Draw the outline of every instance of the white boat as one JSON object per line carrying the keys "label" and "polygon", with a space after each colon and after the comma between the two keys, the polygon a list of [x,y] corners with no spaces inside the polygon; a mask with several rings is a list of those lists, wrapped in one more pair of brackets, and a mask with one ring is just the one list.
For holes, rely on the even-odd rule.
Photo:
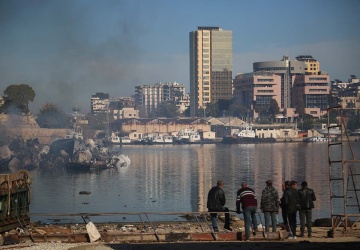
{"label": "white boat", "polygon": [[324,137],[322,137],[316,136],[318,137],[307,138],[306,141],[309,142],[328,142],[328,138]]}
{"label": "white boat", "polygon": [[64,138],[67,139],[74,139],[79,141],[83,141],[83,137],[81,129],[78,127],[77,127],[66,133]]}
{"label": "white boat", "polygon": [[131,142],[131,141],[130,137],[127,136],[121,137],[120,138],[117,134],[113,133],[112,134],[108,139],[108,141],[112,144],[116,145],[125,144],[130,144]]}
{"label": "white boat", "polygon": [[110,167],[126,167],[130,165],[131,161],[128,155],[122,154],[113,154],[110,158],[110,164],[109,162]]}
{"label": "white boat", "polygon": [[129,136],[125,136],[120,138],[121,144],[130,144],[132,142]]}
{"label": "white boat", "polygon": [[191,134],[189,138],[189,142],[192,143],[200,142],[201,141],[201,137],[200,137],[199,133],[196,132],[196,133]]}
{"label": "white boat", "polygon": [[153,138],[152,141],[155,144],[172,144],[173,142],[173,137],[169,135],[165,134],[161,135],[160,135]]}
{"label": "white boat", "polygon": [[177,142],[182,143],[190,142],[192,143],[196,142],[200,142],[201,140],[200,134],[196,131],[192,129],[188,128],[186,128],[184,129],[179,131],[176,140]]}
{"label": "white boat", "polygon": [[256,136],[255,132],[250,124],[245,124],[247,125],[243,125],[240,129],[236,129],[233,134],[234,135],[239,138],[255,138]]}
{"label": "white boat", "polygon": [[115,133],[112,133],[110,137],[109,136],[108,141],[112,144],[116,144],[114,145],[118,144],[122,144],[121,143],[120,137]]}

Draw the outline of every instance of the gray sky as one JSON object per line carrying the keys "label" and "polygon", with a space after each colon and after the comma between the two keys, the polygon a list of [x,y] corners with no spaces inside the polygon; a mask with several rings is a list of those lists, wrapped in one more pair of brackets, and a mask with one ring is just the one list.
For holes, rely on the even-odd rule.
{"label": "gray sky", "polygon": [[360,76],[360,0],[319,0],[315,1],[261,0],[256,1],[234,0],[195,0],[191,1],[151,0],[146,1],[136,0],[0,0],[0,89],[2,93],[8,85],[20,83],[29,84],[36,92],[35,100],[30,106],[32,113],[37,113],[43,104],[50,102],[56,104],[65,112],[70,112],[72,107],[78,105],[83,113],[90,112],[90,96],[98,92],[110,93],[110,97],[133,95],[136,85],[152,85],[158,82],[175,81],[185,84],[189,93],[189,32],[197,29],[198,26],[218,26],[224,29],[233,31],[233,74],[251,72],[253,61],[276,61],[287,55],[292,59],[301,54],[311,55],[321,63],[321,68],[330,74],[331,80],[338,79],[347,81],[351,73]]}

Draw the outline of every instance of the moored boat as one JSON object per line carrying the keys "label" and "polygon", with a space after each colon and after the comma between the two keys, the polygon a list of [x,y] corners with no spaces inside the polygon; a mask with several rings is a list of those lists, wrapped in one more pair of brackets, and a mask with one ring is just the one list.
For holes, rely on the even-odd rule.
{"label": "moored boat", "polygon": [[173,138],[172,136],[163,134],[164,135],[160,135],[153,138],[152,141],[155,144],[173,144]]}
{"label": "moored boat", "polygon": [[276,138],[260,138],[256,137],[256,133],[255,132],[250,124],[245,124],[247,125],[243,125],[240,129],[236,129],[233,134],[234,135],[223,137],[222,143],[227,144],[243,144],[262,143],[272,143],[276,142]]}

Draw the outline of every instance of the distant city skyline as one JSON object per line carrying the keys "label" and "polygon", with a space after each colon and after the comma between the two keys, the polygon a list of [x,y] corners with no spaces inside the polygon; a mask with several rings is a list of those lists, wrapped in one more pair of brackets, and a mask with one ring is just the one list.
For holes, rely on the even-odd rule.
{"label": "distant city skyline", "polygon": [[36,93],[35,101],[30,104],[30,109],[35,115],[46,101],[56,104],[65,112],[69,112],[76,105],[81,109],[81,113],[90,112],[90,100],[92,95],[98,92],[110,93],[110,97],[134,95],[137,85],[152,85],[158,82],[176,82],[186,85],[186,92],[190,93],[188,34],[199,26],[217,26],[233,32],[233,78],[239,73],[250,73],[254,62],[279,60],[285,55],[294,60],[297,55],[311,55],[321,63],[321,69],[328,72],[331,80],[339,79],[346,82],[352,75],[360,75],[360,31],[358,27],[360,20],[360,1],[354,0],[339,1],[335,0],[299,1],[276,0],[272,1],[260,0],[255,2],[236,0],[210,1],[200,0],[179,2],[163,0],[140,1],[112,0],[101,1],[91,0],[64,0],[60,1],[20,0],[9,1],[0,0],[0,90],[2,95],[8,85],[21,83],[30,85]]}

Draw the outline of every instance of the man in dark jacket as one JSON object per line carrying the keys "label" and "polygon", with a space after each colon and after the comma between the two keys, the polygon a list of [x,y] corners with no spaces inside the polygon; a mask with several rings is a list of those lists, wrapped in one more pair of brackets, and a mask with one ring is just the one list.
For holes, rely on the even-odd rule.
{"label": "man in dark jacket", "polygon": [[230,227],[230,220],[229,209],[226,207],[224,207],[226,200],[224,190],[223,192],[224,183],[221,179],[217,181],[217,186],[212,187],[209,192],[208,194],[207,207],[211,217],[212,223],[213,228],[214,232],[219,232],[217,222],[217,213],[215,212],[225,212],[225,223],[224,228],[231,231],[233,230]]}
{"label": "man in dark jacket", "polygon": [[278,192],[272,185],[272,181],[267,179],[266,183],[266,187],[263,189],[261,199],[261,203],[260,208],[264,214],[265,222],[265,232],[269,232],[270,221],[271,219],[272,231],[272,232],[276,232],[277,220],[277,215],[279,211],[279,199]]}
{"label": "man in dark jacket", "polygon": [[308,238],[312,237],[312,208],[314,208],[314,202],[316,199],[315,194],[313,190],[307,187],[307,183],[308,182],[304,181],[300,184],[302,188],[298,191],[300,199],[301,208],[299,213],[300,221],[300,233],[299,237],[304,237],[305,225],[305,217],[306,219],[306,223],[308,231]]}
{"label": "man in dark jacket", "polygon": [[300,200],[299,195],[297,190],[291,186],[291,182],[287,181],[285,183],[285,190],[283,200],[284,200],[285,210],[288,220],[289,226],[291,231],[289,234],[288,238],[291,238],[296,239],[296,218],[297,212],[299,208]]}
{"label": "man in dark jacket", "polygon": [[250,232],[251,220],[253,227],[254,231],[257,231],[257,222],[256,217],[257,205],[257,201],[254,190],[249,187],[248,186],[246,182],[241,183],[241,187],[237,192],[237,198],[236,203],[237,213],[239,214],[241,213],[240,208],[240,203],[242,204],[243,214],[244,212],[245,232],[245,240],[248,241],[250,237]]}

